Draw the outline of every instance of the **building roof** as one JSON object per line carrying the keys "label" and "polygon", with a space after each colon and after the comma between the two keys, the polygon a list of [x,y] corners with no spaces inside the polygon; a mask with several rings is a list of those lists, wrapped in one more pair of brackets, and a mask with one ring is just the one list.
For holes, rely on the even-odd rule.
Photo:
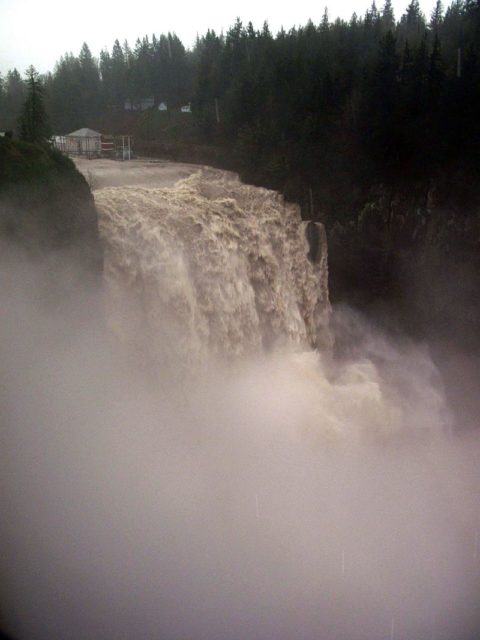
{"label": "building roof", "polygon": [[87,128],[82,128],[80,129],[75,131],[69,134],[67,134],[67,137],[100,137],[101,135],[100,133],[91,129]]}

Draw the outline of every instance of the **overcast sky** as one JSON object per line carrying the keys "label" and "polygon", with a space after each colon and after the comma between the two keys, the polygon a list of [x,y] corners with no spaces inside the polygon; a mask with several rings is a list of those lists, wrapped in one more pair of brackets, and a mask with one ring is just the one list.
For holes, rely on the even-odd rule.
{"label": "overcast sky", "polygon": [[[171,31],[176,33],[187,47],[191,47],[197,34],[203,35],[209,27],[219,31],[229,27],[238,15],[244,22],[252,21],[258,29],[266,19],[274,33],[282,26],[287,30],[295,25],[303,25],[310,18],[316,23],[320,22],[325,4],[320,0],[299,0],[282,3],[264,0],[244,0],[234,3],[223,0],[205,0],[193,2],[185,0],[135,0],[129,3],[107,0],[85,0],[73,3],[68,0],[0,0],[0,70],[3,74],[10,68],[17,67],[22,74],[29,64],[33,64],[40,72],[52,70],[56,61],[68,50],[77,55],[83,42],[87,42],[96,57],[102,48],[111,48],[116,37],[122,42],[126,37],[132,45],[137,37]],[[342,0],[328,3],[330,19],[337,17],[349,18],[355,10],[361,16],[372,0]],[[397,18],[404,12],[409,0],[393,0]],[[422,9],[428,17],[436,0],[420,0]],[[381,9],[384,0],[380,0],[377,4]]]}

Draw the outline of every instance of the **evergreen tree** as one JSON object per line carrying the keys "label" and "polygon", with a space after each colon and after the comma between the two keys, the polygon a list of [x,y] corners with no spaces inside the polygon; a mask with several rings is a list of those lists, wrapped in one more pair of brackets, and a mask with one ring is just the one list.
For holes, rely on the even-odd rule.
{"label": "evergreen tree", "polygon": [[330,22],[329,17],[328,8],[329,7],[325,6],[323,16],[322,15],[322,20],[320,26],[320,31],[324,32],[328,32],[330,28]]}
{"label": "evergreen tree", "polygon": [[0,129],[6,131],[12,131],[16,129],[21,109],[26,97],[26,87],[18,70],[16,68],[8,71],[4,83],[3,108],[0,112]]}
{"label": "evergreen tree", "polygon": [[112,64],[110,55],[107,50],[102,49],[100,53],[99,66],[103,102],[107,107],[114,104],[113,97],[114,92],[113,83]]}
{"label": "evergreen tree", "polygon": [[82,112],[85,124],[82,126],[87,126],[95,117],[99,110],[101,104],[100,81],[100,75],[98,65],[89,48],[86,42],[82,46],[78,59],[79,63],[78,72],[79,70],[79,79],[81,90]]}
{"label": "evergreen tree", "polygon": [[195,71],[193,95],[193,101],[200,126],[205,134],[210,137],[212,133],[212,128],[216,119],[215,104],[222,92],[221,70],[222,60],[225,44],[223,36],[217,36],[214,30],[208,30],[206,34],[197,41],[194,52],[195,58]]}
{"label": "evergreen tree", "polygon": [[395,28],[395,22],[394,13],[391,0],[385,0],[385,2],[381,14],[381,19],[382,29],[384,32],[393,31]]}
{"label": "evergreen tree", "polygon": [[34,143],[42,143],[47,141],[51,135],[50,127],[48,122],[44,104],[44,97],[42,84],[39,75],[32,65],[27,69],[26,76],[26,82],[28,90],[28,94],[25,102],[23,108],[19,123],[20,135],[22,140]]}
{"label": "evergreen tree", "polygon": [[399,62],[394,34],[390,30],[381,40],[374,68],[373,81],[367,98],[368,108],[363,118],[364,138],[367,153],[372,159],[377,170],[384,179],[388,181],[395,180],[395,176],[398,171],[401,154],[401,142],[399,138],[399,130],[398,121],[400,97],[399,72]]}
{"label": "evergreen tree", "polygon": [[50,109],[50,117],[56,133],[61,134],[66,134],[85,126],[85,115],[83,111],[83,97],[82,80],[78,58],[69,53],[61,57],[54,70],[51,86],[51,92],[49,97]]}
{"label": "evergreen tree", "polygon": [[425,18],[420,9],[420,6],[418,0],[411,0],[405,12],[401,18],[398,30],[399,39],[402,44],[407,40],[409,41],[411,46],[415,47],[420,43],[426,28]]}
{"label": "evergreen tree", "polygon": [[449,65],[456,65],[458,48],[465,48],[464,34],[465,30],[464,19],[464,5],[463,0],[454,0],[446,10],[443,20],[441,34],[442,32],[442,47],[445,58]]}
{"label": "evergreen tree", "polygon": [[443,7],[442,0],[437,0],[436,4],[431,14],[429,26],[432,31],[437,35],[443,21]]}
{"label": "evergreen tree", "polygon": [[[4,109],[5,86],[5,83],[1,73],[0,74],[0,113],[1,115],[3,113]],[[2,131],[2,118],[0,114],[0,131],[1,129]]]}
{"label": "evergreen tree", "polygon": [[115,105],[123,107],[125,101],[128,96],[127,75],[128,71],[125,51],[120,44],[118,39],[116,39],[112,49],[110,58],[111,70],[112,94],[112,100]]}

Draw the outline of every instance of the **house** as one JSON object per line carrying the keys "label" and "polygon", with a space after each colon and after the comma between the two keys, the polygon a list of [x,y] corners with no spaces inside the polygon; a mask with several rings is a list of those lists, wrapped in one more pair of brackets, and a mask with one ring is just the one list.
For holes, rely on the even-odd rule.
{"label": "house", "polygon": [[167,104],[165,102],[161,102],[158,107],[158,110],[161,111],[167,111],[168,109]]}
{"label": "house", "polygon": [[101,153],[101,135],[100,133],[88,128],[82,128],[65,136],[65,152],[70,155],[85,155],[87,158],[100,157]]}
{"label": "house", "polygon": [[155,102],[153,97],[146,97],[136,101],[129,99],[125,101],[124,106],[124,110],[129,111],[144,111],[153,107]]}
{"label": "house", "polygon": [[189,103],[186,105],[181,106],[181,112],[186,113],[191,113],[191,103]]}

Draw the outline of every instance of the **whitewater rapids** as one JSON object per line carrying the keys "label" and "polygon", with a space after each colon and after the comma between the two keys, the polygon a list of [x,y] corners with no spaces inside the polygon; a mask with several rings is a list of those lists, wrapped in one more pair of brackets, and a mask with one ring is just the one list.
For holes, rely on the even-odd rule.
{"label": "whitewater rapids", "polygon": [[105,247],[104,276],[107,288],[108,314],[112,328],[138,355],[164,364],[178,356],[192,368],[212,357],[237,357],[286,347],[326,349],[330,344],[326,233],[322,225],[314,225],[313,252],[307,238],[307,225],[301,220],[299,206],[287,203],[275,192],[242,184],[234,174],[204,169],[177,183],[174,188],[119,187],[99,189],[95,195]]}

